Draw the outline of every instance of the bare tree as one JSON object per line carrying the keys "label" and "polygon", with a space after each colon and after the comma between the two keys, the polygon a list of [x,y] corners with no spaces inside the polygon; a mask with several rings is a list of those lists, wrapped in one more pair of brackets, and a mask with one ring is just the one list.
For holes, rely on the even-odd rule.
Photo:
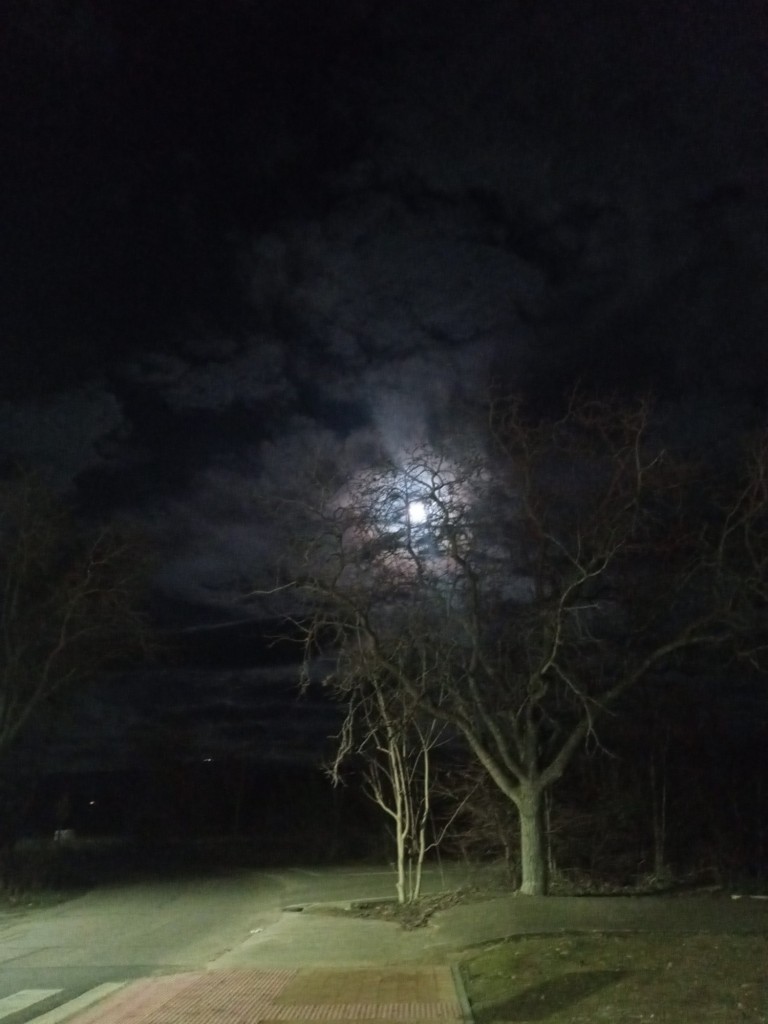
{"label": "bare tree", "polygon": [[101,672],[148,648],[148,634],[140,608],[147,574],[147,557],[139,542],[114,528],[106,527],[90,532],[79,527],[66,507],[36,479],[30,476],[0,482],[0,719],[0,751],[9,747],[51,699],[68,689],[96,678]]}
{"label": "bare tree", "polygon": [[424,864],[427,854],[439,841],[439,836],[429,835],[432,824],[432,795],[436,772],[435,753],[444,738],[446,725],[431,717],[425,716],[402,688],[392,687],[388,677],[378,677],[374,664],[361,673],[361,662],[357,659],[350,665],[343,656],[333,677],[334,697],[345,705],[346,713],[329,773],[335,784],[340,783],[347,763],[354,759],[362,763],[363,784],[366,793],[389,819],[394,835],[396,855],[396,890],[399,903],[412,903],[420,899]]}
{"label": "bare tree", "polygon": [[648,407],[575,399],[562,419],[532,421],[516,403],[502,403],[492,412],[489,450],[451,456],[426,449],[358,474],[313,511],[315,529],[296,579],[309,606],[308,654],[324,648],[347,662],[352,695],[371,682],[405,696],[412,706],[453,729],[519,814],[522,893],[544,894],[548,886],[544,823],[545,797],[604,715],[641,679],[658,678],[692,650],[729,644],[744,617],[744,570],[763,580],[762,529],[767,502],[753,470],[730,496],[720,483],[708,489],[693,468],[675,461],[653,437]]}

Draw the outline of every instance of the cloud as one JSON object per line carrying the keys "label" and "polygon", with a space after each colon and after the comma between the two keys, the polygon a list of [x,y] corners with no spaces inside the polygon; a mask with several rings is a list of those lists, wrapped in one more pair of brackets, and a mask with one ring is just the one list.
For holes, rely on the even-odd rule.
{"label": "cloud", "polygon": [[398,431],[397,443],[423,441],[426,425],[438,418],[458,396],[476,398],[487,395],[494,352],[504,349],[508,368],[522,363],[528,344],[527,330],[522,327],[517,307],[535,302],[543,289],[540,272],[520,259],[503,241],[483,210],[465,193],[451,195],[427,190],[411,198],[402,184],[384,187],[370,168],[323,222],[295,223],[256,241],[251,252],[252,302],[257,309],[282,308],[291,325],[287,364],[294,380],[326,407],[357,406],[392,444],[392,431]]}
{"label": "cloud", "polygon": [[295,298],[316,339],[330,338],[348,348],[353,338],[364,356],[385,358],[415,349],[462,346],[492,337],[507,336],[519,325],[515,299],[536,285],[536,273],[489,236],[484,219],[464,197],[428,193],[410,206],[407,195],[372,193],[352,197],[319,229],[302,233],[296,240],[304,254],[303,280],[298,282]]}
{"label": "cloud", "polygon": [[241,351],[231,345],[218,353],[216,358],[194,365],[179,355],[167,353],[154,353],[130,365],[126,372],[134,382],[145,384],[156,390],[174,411],[195,410],[223,410],[238,403],[255,403],[279,400],[287,403],[295,396],[286,375],[286,348],[273,339],[252,338]]}
{"label": "cloud", "polygon": [[118,400],[113,394],[94,385],[60,393],[48,401],[0,402],[0,451],[7,457],[38,468],[55,486],[68,487],[83,471],[107,464],[112,455],[107,442],[126,436],[130,431],[130,425]]}
{"label": "cloud", "polygon": [[259,520],[255,481],[245,470],[239,471],[210,468],[200,472],[188,492],[155,505],[141,516],[144,524],[162,553],[162,565],[156,576],[156,584],[168,596],[226,611],[241,608],[244,594],[269,552],[269,536]]}

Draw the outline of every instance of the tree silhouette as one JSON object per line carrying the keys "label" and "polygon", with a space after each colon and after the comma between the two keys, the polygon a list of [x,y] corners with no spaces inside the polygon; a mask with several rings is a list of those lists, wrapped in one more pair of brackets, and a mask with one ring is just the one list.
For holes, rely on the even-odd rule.
{"label": "tree silhouette", "polygon": [[[762,643],[754,605],[763,585],[766,497],[757,460],[730,481],[708,479],[701,469],[674,459],[655,435],[649,407],[575,398],[561,419],[532,419],[514,402],[499,403],[492,412],[488,446],[449,455],[426,447],[358,474],[319,504],[302,503],[311,536],[293,578],[307,604],[308,617],[303,620],[308,665],[315,665],[319,652],[335,659],[331,679],[343,675],[346,700],[354,700],[375,679],[376,694],[395,695],[453,731],[516,809],[519,818],[521,892],[545,894],[548,886],[543,816],[545,794],[562,776],[603,715],[643,679],[659,680],[694,651],[733,648],[756,657]],[[418,522],[409,512],[418,501]]]}
{"label": "tree silhouette", "polygon": [[51,699],[148,650],[148,630],[141,611],[147,576],[147,553],[138,540],[112,526],[89,531],[79,526],[66,506],[31,475],[0,482],[0,709],[0,751],[9,747]]}

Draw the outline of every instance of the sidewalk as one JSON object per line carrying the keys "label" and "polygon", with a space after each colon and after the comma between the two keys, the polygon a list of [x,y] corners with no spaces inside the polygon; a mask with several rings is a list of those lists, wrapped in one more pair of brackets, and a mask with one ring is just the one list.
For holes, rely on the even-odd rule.
{"label": "sidewalk", "polygon": [[468,947],[517,935],[556,934],[571,932],[706,932],[711,933],[768,932],[768,901],[746,898],[737,900],[721,895],[672,898],[663,896],[621,897],[528,897],[511,894],[472,902],[461,902],[435,914],[423,928],[405,932],[394,923],[368,918],[332,916],[309,907],[302,912],[284,912],[272,926],[258,932],[210,966],[229,967],[256,965],[263,967],[342,966],[385,966],[450,964]]}
{"label": "sidewalk", "polygon": [[360,968],[338,969],[305,968],[268,970],[243,968],[177,975],[134,982],[84,1015],[74,1018],[77,1024],[232,1024],[236,1022],[345,1022],[380,1021],[461,1023],[465,1017],[463,997],[457,992],[450,967],[439,966],[395,969]]}

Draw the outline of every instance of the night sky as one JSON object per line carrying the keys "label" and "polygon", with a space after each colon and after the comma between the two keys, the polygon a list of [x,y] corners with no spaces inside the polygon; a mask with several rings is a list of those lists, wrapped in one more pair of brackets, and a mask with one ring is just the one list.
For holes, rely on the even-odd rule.
{"label": "night sky", "polygon": [[296,727],[294,668],[282,653],[268,652],[241,594],[248,580],[257,580],[271,546],[268,491],[318,446],[354,460],[376,445],[394,454],[456,427],[456,410],[479,406],[491,392],[521,392],[533,406],[552,407],[577,380],[604,393],[650,391],[680,429],[705,440],[729,422],[762,422],[765,416],[768,306],[768,16],[761,1],[409,0],[5,0],[0,31],[0,451],[40,470],[89,517],[117,515],[138,522],[158,552],[154,608],[163,629],[191,629],[182,666],[153,671],[90,701],[63,760],[124,750],[125,723],[186,708],[191,748],[204,752],[255,748],[264,756],[298,756],[330,730],[326,713],[302,704],[306,734]]}

